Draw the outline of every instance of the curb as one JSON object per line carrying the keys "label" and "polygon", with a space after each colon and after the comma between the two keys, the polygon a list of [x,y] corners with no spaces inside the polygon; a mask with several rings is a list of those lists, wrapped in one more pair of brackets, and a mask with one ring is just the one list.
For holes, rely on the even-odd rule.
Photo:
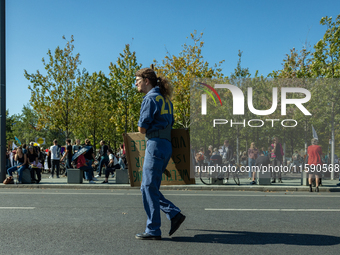
{"label": "curb", "polygon": [[[216,185],[205,185],[207,186],[199,185],[165,185],[160,187],[160,190],[166,191],[167,190],[173,190],[190,191],[194,190],[199,191],[239,191],[272,192],[309,192],[309,187],[305,186],[298,187],[286,186],[277,187],[273,186],[268,187],[266,186],[257,186]],[[82,189],[105,190],[139,190],[141,187],[132,187],[128,185],[124,184],[108,184],[104,185],[88,184],[19,184],[21,185],[15,184],[1,184],[0,188],[13,188],[36,189]],[[340,187],[324,187],[322,186],[319,188],[320,192],[340,192]]]}

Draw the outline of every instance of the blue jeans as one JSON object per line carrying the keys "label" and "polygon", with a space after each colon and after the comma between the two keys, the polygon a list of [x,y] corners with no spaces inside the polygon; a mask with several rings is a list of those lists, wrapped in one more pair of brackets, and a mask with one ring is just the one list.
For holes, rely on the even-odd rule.
{"label": "blue jeans", "polygon": [[101,159],[99,163],[99,165],[97,171],[98,175],[101,176],[102,168],[104,164],[107,165],[109,161],[108,158],[101,157]]}
{"label": "blue jeans", "polygon": [[[86,160],[86,163],[88,167],[92,167],[93,160]],[[88,174],[89,176],[88,172],[84,172],[85,178],[87,180],[89,180],[89,177]]]}
{"label": "blue jeans", "polygon": [[249,164],[248,162],[249,170],[249,178],[252,178],[252,169],[251,171],[252,166],[255,166],[255,161],[256,163],[255,159],[248,158],[248,160]]}
{"label": "blue jeans", "polygon": [[160,228],[161,224],[160,209],[164,212],[169,220],[175,216],[181,211],[173,203],[165,198],[159,190],[162,178],[162,175],[172,154],[172,145],[167,139],[154,138],[147,140],[147,145],[145,153],[143,169],[143,175],[141,188],[143,203],[147,216],[147,223],[145,232],[156,236],[160,236],[161,232]]}
{"label": "blue jeans", "polygon": [[18,166],[14,166],[8,169],[7,168],[7,172],[9,176],[13,176],[13,172],[17,171],[17,172],[19,176],[18,181],[21,182],[22,180],[22,173],[25,168],[26,170],[26,167],[28,166],[24,165],[19,168],[16,167]]}
{"label": "blue jeans", "polygon": [[118,164],[119,164],[121,169],[125,169],[125,165],[122,159],[123,158],[119,158]]}
{"label": "blue jeans", "polygon": [[10,160],[11,159],[6,159],[6,167],[7,169],[11,167]]}
{"label": "blue jeans", "polygon": [[66,158],[65,163],[65,174],[63,174],[67,176],[67,169],[71,169],[72,167],[71,163],[68,158]]}
{"label": "blue jeans", "polygon": [[88,166],[83,166],[79,168],[81,170],[85,172],[86,174],[87,172],[88,180],[90,181],[92,180],[93,174],[93,168]]}

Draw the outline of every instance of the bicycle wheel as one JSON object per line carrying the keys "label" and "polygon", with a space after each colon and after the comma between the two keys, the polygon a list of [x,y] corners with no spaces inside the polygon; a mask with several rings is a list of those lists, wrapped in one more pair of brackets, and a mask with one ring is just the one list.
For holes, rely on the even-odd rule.
{"label": "bicycle wheel", "polygon": [[239,174],[233,174],[233,178],[235,183],[238,185],[240,185],[240,181],[238,175]]}
{"label": "bicycle wheel", "polygon": [[[207,173],[202,173],[202,171],[200,171],[199,174],[201,182],[206,185],[212,185],[213,183],[212,184],[212,179],[209,177],[207,176],[203,176]],[[204,182],[203,177],[207,178],[207,181],[205,181]]]}
{"label": "bicycle wheel", "polygon": [[66,169],[64,164],[60,164],[59,171],[60,171],[60,175],[64,175],[65,173],[65,171]]}
{"label": "bicycle wheel", "polygon": [[233,173],[233,177],[234,181],[237,185],[240,185],[240,182],[238,174],[240,167],[240,165],[237,165],[237,167],[236,172]]}

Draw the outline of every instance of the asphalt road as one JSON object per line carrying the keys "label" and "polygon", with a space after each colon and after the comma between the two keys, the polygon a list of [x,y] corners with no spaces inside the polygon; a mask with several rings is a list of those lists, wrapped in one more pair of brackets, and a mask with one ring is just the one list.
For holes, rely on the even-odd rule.
{"label": "asphalt road", "polygon": [[164,195],[180,207],[187,218],[181,227],[172,237],[167,236],[171,224],[162,213],[162,241],[147,241],[135,239],[134,235],[144,231],[146,219],[142,204],[140,192],[136,190],[82,190],[24,189],[0,189],[0,213],[1,217],[0,234],[1,245],[0,254],[197,254],[339,254],[340,246],[339,216],[340,208],[340,194],[332,193],[273,193],[251,192],[209,191],[164,191]]}

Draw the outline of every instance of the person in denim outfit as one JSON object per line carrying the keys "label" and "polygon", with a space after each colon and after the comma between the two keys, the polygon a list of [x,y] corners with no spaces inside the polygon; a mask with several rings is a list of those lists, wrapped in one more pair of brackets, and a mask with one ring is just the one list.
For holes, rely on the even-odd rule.
{"label": "person in denim outfit", "polygon": [[145,232],[140,234],[136,234],[136,239],[149,240],[157,240],[161,239],[161,232],[160,227],[161,223],[160,210],[163,211],[171,222],[170,236],[176,231],[185,219],[185,215],[181,214],[181,210],[170,201],[165,198],[159,190],[163,173],[172,154],[171,133],[171,128],[174,122],[173,113],[173,107],[170,99],[172,90],[169,83],[163,78],[157,77],[152,68],[144,68],[136,72],[136,84],[138,92],[146,94],[143,99],[140,112],[140,118],[138,122],[138,128],[139,132],[146,135],[147,143],[143,167],[143,174],[141,188],[143,203],[147,216],[147,220]]}

